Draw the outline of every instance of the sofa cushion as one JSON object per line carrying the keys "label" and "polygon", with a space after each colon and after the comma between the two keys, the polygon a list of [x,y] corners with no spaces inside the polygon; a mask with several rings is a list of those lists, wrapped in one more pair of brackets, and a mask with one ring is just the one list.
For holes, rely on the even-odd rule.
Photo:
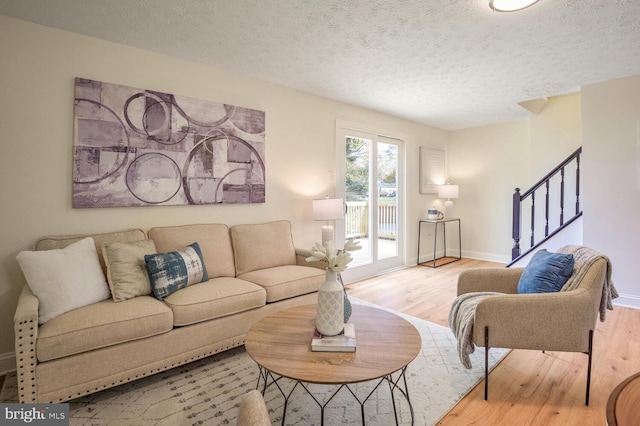
{"label": "sofa cushion", "polygon": [[534,293],[555,292],[559,291],[573,273],[574,265],[574,258],[572,254],[551,253],[546,250],[541,250],[536,252],[524,270],[519,280],[517,288],[518,293]]}
{"label": "sofa cushion", "polygon": [[169,295],[182,288],[208,280],[207,269],[202,258],[201,249],[196,241],[186,247],[176,251],[165,253],[145,255],[144,257],[150,280],[153,293],[157,299],[162,300]]}
{"label": "sofa cushion", "polygon": [[133,297],[144,295],[149,295],[152,291],[144,256],[148,254],[156,253],[156,249],[153,240],[143,240],[131,242],[116,242],[104,243],[102,249],[107,268],[107,277],[113,300],[117,302],[129,299]]}
{"label": "sofa cushion", "polygon": [[249,272],[239,276],[238,278],[257,284],[265,289],[267,294],[267,303],[270,303],[282,300],[317,291],[322,283],[325,281],[326,275],[325,271],[320,269],[311,267],[294,265],[286,265],[266,269]]}
{"label": "sofa cushion", "polygon": [[189,286],[178,291],[165,298],[164,302],[173,310],[174,326],[183,326],[245,311],[264,306],[266,299],[265,290],[254,284],[234,278],[226,277],[218,277],[194,286]]}
{"label": "sofa cushion", "polygon": [[39,301],[38,312],[38,323],[42,324],[68,311],[104,300],[110,297],[109,289],[104,275],[101,269],[93,239],[89,237],[73,243],[61,249],[55,249],[43,251],[24,251],[19,253],[16,258],[23,272],[29,287]]}
{"label": "sofa cushion", "polygon": [[260,224],[236,225],[231,227],[230,232],[235,258],[235,266],[237,276],[253,271],[279,266],[296,264],[296,255],[291,232],[291,225],[289,221],[276,221],[268,223]]}
{"label": "sofa cushion", "polygon": [[103,271],[106,277],[106,265],[102,253],[102,245],[107,242],[112,242],[117,241],[122,242],[137,241],[146,239],[146,235],[144,231],[140,229],[130,229],[120,231],[105,233],[78,235],[79,234],[69,235],[48,236],[39,239],[36,244],[36,250],[43,250],[60,249],[80,240],[87,237],[92,237],[94,241],[98,255]]}
{"label": "sofa cushion", "polygon": [[37,359],[42,362],[117,344],[144,338],[170,331],[173,325],[173,321],[171,309],[161,302],[150,296],[141,296],[117,303],[110,299],[68,312],[51,320],[39,328],[37,342]]}
{"label": "sofa cushion", "polygon": [[234,257],[228,227],[223,224],[203,224],[201,225],[192,225],[161,227],[156,227],[149,230],[149,238],[154,240],[158,252],[168,252],[177,250],[195,241],[199,243],[207,270],[209,278],[222,277],[235,277]]}

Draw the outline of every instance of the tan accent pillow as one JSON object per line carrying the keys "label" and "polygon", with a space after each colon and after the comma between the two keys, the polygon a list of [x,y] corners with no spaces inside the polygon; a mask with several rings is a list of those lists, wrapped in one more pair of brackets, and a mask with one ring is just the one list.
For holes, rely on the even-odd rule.
{"label": "tan accent pillow", "polygon": [[236,273],[238,277],[247,272],[279,266],[296,264],[296,257],[290,222],[285,220],[266,223],[235,225],[230,228],[230,233],[235,257]]}
{"label": "tan accent pillow", "polygon": [[151,286],[144,257],[146,255],[156,253],[156,248],[153,240],[142,240],[130,242],[116,242],[104,243],[102,246],[103,255],[107,268],[107,278],[113,299],[116,302],[122,301],[139,296],[151,294]]}
{"label": "tan accent pillow", "polygon": [[148,235],[155,242],[157,251],[161,254],[179,250],[192,243],[197,241],[202,252],[202,256],[209,278],[226,277],[235,277],[235,272],[234,256],[228,228],[226,224],[195,224],[178,226],[156,227],[149,230]]}

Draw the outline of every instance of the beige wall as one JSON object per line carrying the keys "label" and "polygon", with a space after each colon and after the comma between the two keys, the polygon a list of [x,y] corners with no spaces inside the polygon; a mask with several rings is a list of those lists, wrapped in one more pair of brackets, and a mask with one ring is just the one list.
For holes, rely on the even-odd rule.
{"label": "beige wall", "polygon": [[531,125],[530,159],[532,184],[536,182],[582,145],[581,108],[581,101],[580,94],[576,93],[568,95],[549,98],[548,104],[540,113],[530,119]]}
{"label": "beige wall", "polygon": [[[550,98],[548,103],[541,113],[531,118],[531,132],[530,155],[531,181],[521,187],[524,191],[540,180],[561,162],[582,145],[581,107],[580,96],[578,93]],[[571,163],[565,169],[565,219],[571,217],[575,214],[576,192],[576,163]],[[561,176],[557,173],[550,181],[549,224],[551,231],[560,225],[560,194]],[[536,227],[536,242],[544,239],[545,221],[544,204],[542,200],[544,189],[537,191]],[[529,202],[524,202],[523,207],[523,238],[530,236],[530,206]],[[530,242],[522,240],[521,247],[529,247]],[[556,243],[558,247],[565,245],[561,238]],[[581,244],[583,240],[569,240],[574,244]]]}
{"label": "beige wall", "polygon": [[582,92],[584,169],[584,243],[608,255],[613,263],[613,280],[622,297],[615,302],[640,309],[640,280],[636,265],[638,261],[640,228],[640,76],[584,86]]}
{"label": "beige wall", "polygon": [[[460,198],[455,201],[455,215],[461,217],[463,230],[463,256],[502,262],[510,261],[512,243],[511,230],[512,206],[512,195],[515,188],[528,189],[581,145],[581,114],[579,93],[550,98],[545,108],[537,115],[524,120],[451,132],[448,155],[450,163],[450,182],[460,184]],[[524,236],[528,231],[525,224],[522,231]],[[520,247],[529,247],[523,240]]]}
{"label": "beige wall", "polygon": [[[14,257],[19,251],[31,249],[39,235],[96,232],[135,227],[144,228],[175,224],[214,222],[231,224],[262,222],[277,219],[289,219],[293,224],[295,241],[303,248],[318,239],[321,224],[311,220],[311,200],[334,192],[332,181],[327,178],[329,171],[335,169],[335,121],[339,119],[407,135],[407,210],[410,217],[407,232],[409,240],[408,256],[415,255],[418,216],[423,214],[423,206],[430,203],[429,196],[418,195],[418,146],[445,149],[449,133],[415,123],[204,66],[133,48],[44,27],[0,16],[0,117],[0,141],[2,148],[0,163],[2,205],[0,226],[0,371],[4,371],[13,351],[12,315],[24,279]],[[174,206],[142,208],[71,209],[73,89],[75,76],[257,109],[266,112],[266,177],[267,203],[259,205]]]}
{"label": "beige wall", "polygon": [[454,216],[460,216],[462,224],[462,234],[463,256],[502,262],[510,261],[511,245],[511,197],[515,187],[530,181],[530,166],[528,161],[530,146],[530,120],[521,120],[509,123],[474,128],[452,132],[449,146],[450,182],[459,185],[459,198],[454,201]]}

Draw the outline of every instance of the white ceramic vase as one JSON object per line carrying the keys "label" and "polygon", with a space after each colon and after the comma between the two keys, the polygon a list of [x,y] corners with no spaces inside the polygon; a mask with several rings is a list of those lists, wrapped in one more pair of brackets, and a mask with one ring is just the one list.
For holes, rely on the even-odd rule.
{"label": "white ceramic vase", "polygon": [[321,286],[318,292],[317,310],[316,327],[321,334],[330,336],[339,334],[344,329],[344,290],[342,284],[337,281],[337,273],[327,268],[326,275],[326,280]]}

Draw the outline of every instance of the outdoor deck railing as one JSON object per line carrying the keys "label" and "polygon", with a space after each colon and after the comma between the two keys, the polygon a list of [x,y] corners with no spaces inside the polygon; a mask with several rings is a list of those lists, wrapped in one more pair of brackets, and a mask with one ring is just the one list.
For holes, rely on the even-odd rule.
{"label": "outdoor deck railing", "polygon": [[[369,206],[368,202],[362,201],[351,201],[347,203],[347,211],[345,217],[345,225],[347,238],[355,237],[360,238],[368,238],[369,212]],[[378,203],[378,238],[395,240],[397,231],[397,210],[395,201],[391,202],[386,201]]]}

